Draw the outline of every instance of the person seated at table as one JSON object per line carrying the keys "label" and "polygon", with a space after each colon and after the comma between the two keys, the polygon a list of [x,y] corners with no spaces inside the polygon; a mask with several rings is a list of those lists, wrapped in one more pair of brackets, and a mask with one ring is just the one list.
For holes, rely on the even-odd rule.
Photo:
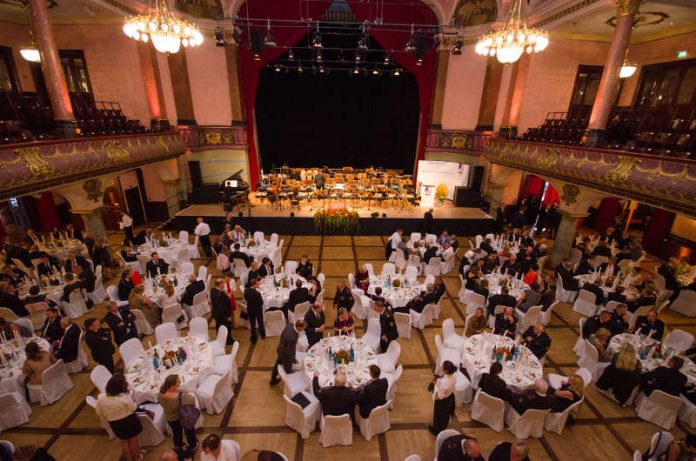
{"label": "person seated at table", "polygon": [[88,294],[94,293],[96,281],[96,276],[93,271],[89,268],[84,268],[78,265],[75,269],[74,275],[79,279]]}
{"label": "person seated at table", "polygon": [[159,275],[164,275],[168,273],[169,265],[164,260],[160,259],[157,252],[152,252],[150,260],[146,264],[146,269],[147,273],[151,278],[155,278]]}
{"label": "person seated at table", "polygon": [[423,254],[422,259],[425,263],[426,264],[428,264],[432,258],[437,257],[438,250],[438,246],[431,246],[428,244],[426,244],[426,250]]}
{"label": "person seated at table", "polygon": [[475,293],[480,295],[484,297],[484,303],[486,303],[487,302],[490,291],[489,290],[489,281],[486,279],[482,279],[476,284],[472,290]]}
{"label": "person seated at table", "polygon": [[489,274],[495,271],[500,265],[500,259],[498,253],[492,251],[485,259],[481,267],[481,271],[485,274]]}
{"label": "person seated at table", "polygon": [[131,270],[127,267],[122,270],[120,282],[118,284],[118,295],[119,301],[127,301],[129,297],[131,292],[135,286],[134,282],[131,279]]}
{"label": "person seated at table", "polygon": [[561,263],[557,268],[556,273],[560,277],[562,281],[563,289],[569,291],[579,291],[579,287],[578,282],[575,278],[572,270],[573,266],[572,262],[568,258],[564,258]]}
{"label": "person seated at table", "polygon": [[[92,258],[96,269],[96,266],[101,265],[105,275],[105,277],[109,269],[115,269],[119,267],[118,262],[114,260],[113,254],[110,249],[108,241],[105,241],[100,238],[95,241]],[[110,271],[109,273],[109,279],[110,277]]]}
{"label": "person seated at table", "polygon": [[63,335],[64,331],[60,323],[61,317],[58,310],[53,307],[49,307],[46,312],[46,319],[40,331],[41,335],[45,339],[51,344],[52,344],[59,340]]}
{"label": "person seated at table", "polygon": [[442,276],[438,275],[434,277],[433,288],[433,290],[435,294],[436,300],[436,302],[440,302],[439,301],[445,293],[446,289]]}
{"label": "person seated at table", "polygon": [[522,339],[521,343],[529,349],[537,358],[542,359],[547,353],[551,346],[551,338],[545,331],[545,326],[541,323],[535,323],[534,325],[529,327],[522,335]]}
{"label": "person seated at table", "polygon": [[84,321],[85,335],[85,341],[91,352],[94,361],[104,366],[113,374],[114,372],[114,367],[113,354],[116,352],[112,342],[111,332],[106,328],[101,328],[101,323],[95,318],[89,318]]}
{"label": "person seated at table", "polygon": [[531,269],[532,265],[536,264],[536,257],[533,245],[528,245],[517,254],[516,263],[518,270],[525,274]]}
{"label": "person seated at table", "polygon": [[128,300],[130,310],[136,309],[141,311],[150,325],[154,328],[161,323],[161,310],[157,305],[144,295],[145,288],[142,284],[134,288],[131,293]]}
{"label": "person seated at table", "polygon": [[247,273],[247,284],[245,288],[248,288],[252,279],[256,279],[261,280],[261,278],[259,275],[259,264],[256,262],[252,262]]}
{"label": "person seated at table", "polygon": [[165,280],[162,292],[158,296],[156,300],[157,305],[162,308],[174,305],[179,303],[179,299],[177,295],[174,287],[171,281]]}
{"label": "person seated at table", "polygon": [[93,302],[85,296],[83,292],[84,286],[83,282],[79,280],[71,273],[67,273],[64,277],[66,284],[63,288],[63,292],[61,297],[61,301],[66,302],[70,302],[70,295],[74,293],[78,294],[82,296],[88,309],[91,309],[93,306]]}
{"label": "person seated at table", "polygon": [[608,258],[612,256],[611,250],[607,244],[607,242],[604,238],[600,238],[591,253],[592,256],[603,256]]}
{"label": "person seated at table", "polygon": [[342,335],[351,336],[354,330],[354,320],[351,315],[346,308],[342,307],[338,309],[338,315],[334,323],[334,331],[336,335]]}
{"label": "person seated at table", "polygon": [[506,336],[514,339],[517,325],[517,320],[514,315],[513,308],[511,307],[505,307],[504,311],[500,313],[495,316],[495,323],[494,334]]}
{"label": "person seated at table", "polygon": [[538,278],[538,276],[539,266],[535,263],[533,263],[525,274],[523,278],[523,282],[528,285],[532,285],[531,284],[536,282]]}
{"label": "person seated at table", "polygon": [[127,307],[119,308],[115,302],[112,301],[107,304],[107,313],[102,321],[108,324],[113,333],[114,339],[117,345],[120,345],[129,339],[138,337],[138,332],[135,323],[135,318],[134,316]]}
{"label": "person seated at table", "polygon": [[582,399],[584,388],[584,382],[581,376],[574,374],[562,381],[560,389],[550,389],[550,392],[553,397],[552,413],[558,413],[562,412],[570,406]]}
{"label": "person seated at table", "polygon": [[320,281],[313,275],[309,277],[308,276],[307,281],[309,286],[308,291],[309,296],[309,300],[312,304],[317,300],[318,296],[322,289]]}
{"label": "person seated at table", "polygon": [[232,445],[223,444],[219,435],[215,434],[209,434],[202,442],[202,451],[200,461],[239,461],[236,448]]}
{"label": "person seated at table", "polygon": [[355,279],[356,288],[363,290],[366,293],[369,287],[369,272],[367,266],[363,265],[359,269],[356,274]]}
{"label": "person seated at table", "polygon": [[490,454],[488,461],[530,461],[529,455],[530,449],[528,443],[523,440],[518,440],[511,442],[501,442],[496,445]]}
{"label": "person seated at table", "polygon": [[38,303],[45,303],[49,306],[56,306],[56,304],[44,294],[40,292],[40,286],[32,285],[29,290],[29,294],[24,298],[25,306],[27,306]]}
{"label": "person seated at table", "polygon": [[599,328],[591,335],[587,339],[596,349],[598,353],[598,361],[602,363],[606,363],[611,361],[613,357],[612,353],[608,351],[608,347],[611,335],[610,331],[606,328],[601,327],[603,328]]}
{"label": "person seated at table", "polygon": [[482,307],[477,307],[473,315],[470,319],[466,327],[465,332],[465,336],[469,337],[473,335],[483,333],[488,326],[488,321],[485,315]]}
{"label": "person seated at table", "polygon": [[57,359],[61,359],[66,363],[67,363],[77,360],[80,346],[80,337],[81,329],[67,316],[63,316],[60,322],[64,330],[64,334],[59,341],[57,349],[54,349],[54,353]]}
{"label": "person seated at table", "polygon": [[90,265],[84,257],[78,255],[75,251],[68,252],[67,258],[64,263],[64,268],[66,272],[71,273],[75,273],[75,268],[80,265],[83,268],[90,268]]}
{"label": "person seated at table", "polygon": [[437,242],[440,246],[444,246],[446,242],[447,243],[450,243],[451,238],[447,230],[448,229],[444,229],[442,233],[440,235],[437,240]]}
{"label": "person seated at table", "polygon": [[607,310],[602,310],[600,313],[586,319],[583,326],[581,334],[584,339],[587,339],[597,331],[598,329],[603,328],[611,332],[612,324],[612,312]]}
{"label": "person seated at table", "polygon": [[483,373],[479,380],[478,386],[480,390],[493,397],[506,400],[511,396],[511,393],[508,389],[506,383],[500,376],[503,370],[503,365],[499,362],[496,361],[490,364],[489,373]]}
{"label": "person seated at table", "polygon": [[661,342],[664,333],[665,323],[658,318],[657,310],[652,309],[644,316],[638,316],[634,325],[634,333],[644,335]]}
{"label": "person seated at table", "polygon": [[541,379],[537,379],[534,384],[534,388],[526,390],[520,393],[513,393],[510,397],[509,402],[516,412],[521,415],[529,409],[538,409],[543,410],[548,409],[552,409],[554,405],[554,398],[548,394],[549,386],[545,380]]}
{"label": "person seated at table", "polygon": [[234,242],[238,242],[242,240],[246,234],[247,232],[238,224],[234,224],[233,230],[231,232],[230,237]]}
{"label": "person seated at table", "polygon": [[380,378],[381,370],[379,366],[373,364],[369,366],[370,380],[363,385],[358,389],[359,395],[357,403],[361,417],[366,420],[369,417],[372,410],[382,405],[386,404],[387,400],[388,382],[386,378]]}
{"label": "person seated at table", "polygon": [[631,312],[636,312],[640,307],[647,306],[656,306],[657,302],[657,297],[655,292],[652,287],[647,286],[642,289],[640,295],[638,299],[631,303],[627,303]]}
{"label": "person seated at table", "polygon": [[610,365],[606,367],[596,383],[596,387],[604,391],[610,391],[616,399],[620,405],[624,406],[633,392],[634,388],[640,384],[641,365],[637,358],[637,354],[633,345],[628,342],[624,342],[620,347],[618,352],[613,355]]}
{"label": "person seated at table", "polygon": [[629,320],[628,309],[626,304],[618,304],[612,314],[612,318],[611,320],[609,329],[613,337],[614,336],[623,333],[627,331],[629,327]]}
{"label": "person seated at table", "polygon": [[603,305],[605,301],[604,297],[604,293],[601,287],[594,283],[588,282],[583,285],[582,289],[583,289],[592,293],[595,295],[595,305]]}
{"label": "person seated at table", "polygon": [[384,304],[386,306],[390,305],[389,304],[385,297],[382,296],[383,291],[381,287],[375,287],[374,292],[374,294],[367,294],[367,297],[371,300],[376,303],[380,302]]}
{"label": "person seated at table", "polygon": [[517,309],[525,313],[532,307],[535,306],[540,305],[542,294],[540,291],[539,284],[535,281],[530,284],[530,288],[525,290],[524,291],[517,304]]}
{"label": "person seated at table", "polygon": [[574,273],[575,276],[588,274],[594,270],[595,261],[594,257],[584,254],[580,259],[580,260]]}
{"label": "person seated at table", "polygon": [[120,249],[120,254],[124,261],[128,263],[131,262],[136,262],[138,261],[137,256],[132,254],[130,245],[125,245]]}
{"label": "person seated at table", "polygon": [[336,292],[334,298],[333,305],[334,309],[342,307],[347,309],[349,313],[352,309],[354,302],[355,302],[352,294],[350,290],[343,279],[340,279],[337,283]]}
{"label": "person seated at table", "polygon": [[376,302],[374,305],[374,311],[379,315],[380,329],[380,349],[382,353],[386,352],[391,342],[397,339],[399,335],[393,313],[383,302]]}
{"label": "person seated at table", "polygon": [[193,299],[195,295],[205,290],[206,286],[204,280],[198,280],[195,274],[190,274],[188,277],[188,282],[189,282],[181,296],[181,304],[188,306],[193,306]]}
{"label": "person seated at table", "polygon": [[319,372],[315,371],[312,383],[314,393],[321,405],[323,416],[340,416],[345,414],[349,414],[352,421],[354,420],[354,409],[358,401],[359,396],[358,392],[346,386],[347,378],[345,372],[337,372],[334,376],[334,385],[322,388],[319,386]]}
{"label": "person seated at table", "polygon": [[473,263],[465,275],[465,288],[468,290],[473,290],[474,286],[482,279],[481,275],[481,267],[478,263]]}
{"label": "person seated at table", "polygon": [[51,262],[49,257],[50,256],[46,255],[41,257],[41,262],[38,264],[37,269],[39,276],[45,276],[47,277],[56,274],[60,273],[60,268],[56,265]]}
{"label": "person seated at table", "polygon": [[[437,295],[434,290],[434,284],[427,284],[425,292],[421,292],[417,297],[407,303],[406,307],[410,310],[413,310],[419,313],[422,313],[425,307],[429,304],[435,304],[438,302]],[[408,310],[405,312],[408,313]]]}
{"label": "person seated at table", "polygon": [[696,455],[696,434],[688,434],[683,441],[673,441],[669,446],[666,455],[666,461],[672,461],[693,460]]}
{"label": "person seated at table", "polygon": [[0,306],[8,308],[14,312],[18,317],[28,317],[31,313],[26,309],[25,304],[17,295],[17,288],[9,282],[3,279],[0,283]]}
{"label": "person seated at table", "polygon": [[490,238],[486,238],[480,243],[479,248],[486,252],[489,256],[494,253],[497,253],[493,246],[492,247],[492,242]]}
{"label": "person seated at table", "polygon": [[326,320],[324,310],[324,305],[323,301],[316,301],[312,306],[312,308],[305,314],[304,319],[306,323],[305,331],[310,348],[315,344],[320,341],[323,336],[323,333],[325,329],[325,322]]}
{"label": "person seated at table", "polygon": [[28,338],[33,336],[33,331],[22,325],[20,325],[14,322],[9,322],[4,318],[0,316],[0,330],[4,335],[7,339],[11,339],[16,336],[20,336]]}
{"label": "person seated at table", "polygon": [[306,302],[310,300],[309,294],[309,290],[303,286],[303,282],[300,280],[295,280],[295,288],[292,289],[289,294],[289,298],[286,306],[288,311],[294,312],[297,305]]}
{"label": "person seated at table", "polygon": [[643,286],[644,280],[639,266],[634,266],[627,275],[624,281],[625,286],[634,288],[639,289]]}
{"label": "person seated at table", "polygon": [[312,264],[309,260],[308,256],[303,254],[298,264],[295,273],[306,279],[313,275],[313,268]]}
{"label": "person seated at table", "polygon": [[43,372],[56,362],[57,360],[50,352],[42,350],[37,342],[28,342],[25,347],[25,352],[26,358],[22,367],[22,372],[25,376],[25,384],[37,385],[41,385],[43,381]]}
{"label": "person seated at table", "polygon": [[269,257],[263,257],[258,272],[258,276],[262,278],[269,276],[274,274],[274,266]]}
{"label": "person seated at table", "polygon": [[230,253],[229,258],[233,263],[235,259],[242,260],[248,269],[253,262],[253,258],[240,250],[241,246],[238,242],[233,244],[233,251]]}
{"label": "person seated at table", "polygon": [[659,366],[653,370],[641,375],[640,389],[646,396],[650,396],[653,391],[658,390],[674,396],[678,396],[685,391],[687,383],[687,376],[679,371],[684,363],[684,359],[677,356],[672,356],[667,362],[667,366]]}
{"label": "person seated at table", "polygon": [[506,286],[502,286],[499,294],[495,294],[489,298],[488,307],[488,315],[494,315],[496,306],[500,305],[503,306],[507,306],[513,308],[517,305],[517,301],[514,296],[509,294],[509,288]]}
{"label": "person seated at table", "polygon": [[608,294],[606,299],[607,303],[613,301],[618,303],[622,303],[627,304],[627,299],[624,294],[625,288],[619,284],[615,289]]}
{"label": "person seated at table", "polygon": [[151,226],[147,226],[146,228],[137,233],[134,239],[134,245],[141,245],[145,244],[149,240],[154,240],[155,238],[154,230]]}
{"label": "person seated at table", "polygon": [[449,256],[454,255],[455,251],[451,245],[450,243],[445,243],[442,248],[442,250],[439,255],[439,256],[443,262],[447,260]]}

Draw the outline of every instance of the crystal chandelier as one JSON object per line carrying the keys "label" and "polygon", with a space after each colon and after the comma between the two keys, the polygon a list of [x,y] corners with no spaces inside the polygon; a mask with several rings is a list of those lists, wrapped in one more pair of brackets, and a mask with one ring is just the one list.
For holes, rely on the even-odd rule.
{"label": "crystal chandelier", "polygon": [[203,41],[203,36],[197,26],[178,17],[170,11],[166,0],[155,0],[155,9],[151,8],[145,14],[126,17],[123,32],[129,37],[146,43],[151,39],[156,50],[163,53],[178,53],[181,44],[185,47],[192,47],[200,45]]}
{"label": "crystal chandelier", "polygon": [[547,31],[535,28],[528,28],[522,17],[522,0],[513,0],[510,18],[502,29],[498,31],[492,31],[480,38],[475,47],[476,53],[483,56],[496,56],[499,62],[507,64],[516,62],[524,52],[528,54],[540,52],[547,48],[549,41]]}

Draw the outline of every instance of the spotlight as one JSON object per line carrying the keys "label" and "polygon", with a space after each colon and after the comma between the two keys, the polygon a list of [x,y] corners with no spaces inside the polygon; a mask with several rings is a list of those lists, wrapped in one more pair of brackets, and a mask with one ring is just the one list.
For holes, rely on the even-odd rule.
{"label": "spotlight", "polygon": [[267,32],[266,36],[264,40],[264,46],[272,48],[277,46],[277,43],[275,42],[273,32],[271,28],[270,19],[268,19],[267,26]]}
{"label": "spotlight", "polygon": [[372,71],[372,75],[376,76],[380,75],[380,71],[375,67]]}
{"label": "spotlight", "polygon": [[416,65],[421,66],[423,63],[423,58],[418,58],[416,62]]}
{"label": "spotlight", "polygon": [[360,53],[356,53],[355,57],[355,61],[356,63],[360,63],[362,59]]}
{"label": "spotlight", "polygon": [[261,59],[261,57],[259,53],[254,53],[253,58],[254,61],[260,61]]}
{"label": "spotlight", "polygon": [[318,30],[314,33],[314,35],[312,41],[312,46],[315,48],[320,49],[323,47],[322,43],[322,39],[321,35]]}
{"label": "spotlight", "polygon": [[324,74],[325,72],[325,68],[322,66],[319,67],[319,72],[320,74]]}
{"label": "spotlight", "polygon": [[300,65],[299,67],[298,65],[297,72],[300,74],[302,74],[304,71],[303,67]]}
{"label": "spotlight", "polygon": [[356,66],[352,72],[354,75],[358,75],[360,72],[360,68]]}
{"label": "spotlight", "polygon": [[279,64],[276,64],[275,67],[275,72],[277,73],[281,72],[281,68]]}
{"label": "spotlight", "polygon": [[317,54],[316,58],[317,62],[321,63],[323,59],[321,51],[318,51]]}
{"label": "spotlight", "polygon": [[288,52],[288,60],[292,62],[295,59],[293,50],[291,48]]}
{"label": "spotlight", "polygon": [[400,76],[400,68],[399,70],[398,68],[394,70],[393,73],[394,76]]}
{"label": "spotlight", "polygon": [[364,51],[368,50],[368,38],[365,34],[359,40],[357,46],[358,50]]}
{"label": "spotlight", "polygon": [[460,55],[462,54],[463,42],[462,40],[457,40],[455,43],[451,53],[453,55]]}
{"label": "spotlight", "polygon": [[409,38],[404,48],[404,51],[407,52],[414,52],[416,49],[415,43],[413,39],[413,37]]}
{"label": "spotlight", "polygon": [[383,63],[384,61],[384,65],[389,65],[390,61],[390,55],[387,53],[384,58]]}

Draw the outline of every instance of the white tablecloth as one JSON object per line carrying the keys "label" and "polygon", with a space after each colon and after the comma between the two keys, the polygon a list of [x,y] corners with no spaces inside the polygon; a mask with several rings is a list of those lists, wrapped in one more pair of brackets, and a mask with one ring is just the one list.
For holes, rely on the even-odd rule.
{"label": "white tablecloth", "polygon": [[[578,281],[578,285],[582,288],[586,283],[594,283],[598,281],[600,285],[604,285],[603,278],[593,273],[578,275],[574,277]],[[626,287],[623,293],[628,301],[634,301],[639,298],[640,294],[638,290],[634,287],[630,286]],[[601,288],[604,293],[605,298],[611,293],[615,291],[615,286],[601,286]]]}
{"label": "white tablecloth", "polygon": [[188,252],[188,245],[177,239],[166,239],[167,246],[161,246],[148,243],[141,245],[137,248],[137,254],[145,255],[149,258],[153,252],[157,252],[160,258],[164,260],[168,264],[172,266],[177,264],[177,256],[182,249],[186,249]]}
{"label": "white tablecloth", "polygon": [[[160,285],[161,278],[159,276],[153,279],[147,278],[143,279],[143,285],[145,290],[144,295],[154,302],[157,302],[158,298],[163,294],[163,289]],[[166,278],[173,282],[175,278],[178,284],[174,287],[177,298],[180,298],[185,289],[189,284],[188,278],[190,274],[174,273],[166,275]],[[152,285],[154,280],[154,286]]]}
{"label": "white tablecloth", "polygon": [[[169,340],[162,346],[156,345],[147,350],[144,356],[136,360],[126,372],[126,377],[135,402],[157,401],[160,387],[165,378],[172,374],[178,374],[182,382],[181,389],[188,392],[194,392],[199,384],[212,373],[213,359],[212,347],[206,341],[192,337],[182,337]],[[158,369],[154,371],[153,358],[156,349],[161,361],[165,351],[176,351],[179,347],[183,348],[189,357],[182,364],[166,369],[161,363]]]}
{"label": "white tablecloth", "polygon": [[63,261],[65,260],[69,252],[74,252],[78,255],[83,256],[87,256],[87,248],[80,240],[74,239],[69,240],[57,240],[53,241],[47,240],[39,245],[39,250],[47,253],[51,256]]}
{"label": "white tablecloth", "polygon": [[489,298],[493,295],[501,293],[501,281],[506,278],[508,281],[509,294],[514,296],[518,301],[526,289],[529,289],[529,286],[517,278],[512,278],[509,276],[505,276],[495,273],[483,275],[483,279],[489,280]]}
{"label": "white tablecloth", "polygon": [[[370,275],[370,281],[368,289],[368,294],[375,295],[375,288],[381,287],[382,291],[381,296],[385,298],[391,306],[398,308],[403,307],[410,301],[427,288],[424,285],[407,281],[403,274],[391,274],[390,276],[380,275],[381,276]],[[399,280],[399,287],[393,287],[394,280]]]}
{"label": "white tablecloth", "polygon": [[[273,276],[268,276],[263,278],[259,287],[260,292],[264,301],[264,310],[275,308],[280,308],[288,302],[291,289],[295,289],[295,280],[301,280],[305,288],[310,288],[310,284],[301,276],[294,274],[278,274]],[[276,286],[273,280],[279,284],[283,284],[282,280],[285,280],[284,286]]]}
{"label": "white tablecloth", "polygon": [[[494,348],[506,348],[511,349],[516,343],[513,339],[498,335],[483,333],[466,338],[462,351],[462,363],[475,385],[477,385],[481,375],[488,372],[493,359],[492,357]],[[517,361],[509,360],[504,362],[501,377],[508,385],[518,392],[532,386],[534,381],[543,377],[543,368],[540,362],[529,349],[524,346],[517,344],[520,351],[520,355]]]}
{"label": "white tablecloth", "polygon": [[[376,353],[359,339],[349,336],[335,336],[324,338],[308,350],[304,360],[304,369],[311,381],[315,372],[319,371],[319,386],[324,387],[333,385],[334,373],[336,368],[345,370],[348,382],[354,387],[358,387],[370,380],[369,366],[377,362]],[[329,360],[328,351],[329,347],[334,353],[340,350],[349,351],[352,346],[354,353],[354,361],[346,365],[334,365],[333,361]]]}
{"label": "white tablecloth", "polygon": [[0,353],[5,355],[7,363],[3,362],[0,365],[0,394],[17,391],[23,398],[25,397],[24,384],[24,377],[22,370],[26,356],[25,357],[24,346],[29,342],[36,342],[42,350],[51,352],[51,346],[45,339],[38,337],[22,338],[22,344],[15,340],[0,344]]}
{"label": "white tablecloth", "polygon": [[[240,251],[255,259],[253,260],[260,263],[263,258],[269,256],[276,247],[275,245],[270,243],[271,242],[266,240],[255,242],[255,246],[240,246]],[[230,251],[235,251],[233,243],[230,247]]]}

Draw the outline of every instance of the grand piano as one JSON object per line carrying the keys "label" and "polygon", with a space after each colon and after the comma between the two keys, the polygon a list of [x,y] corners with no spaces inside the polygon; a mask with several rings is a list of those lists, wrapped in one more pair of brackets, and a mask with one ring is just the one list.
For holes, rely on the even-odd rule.
{"label": "grand piano", "polygon": [[230,176],[220,183],[219,188],[219,200],[223,205],[225,211],[232,211],[236,205],[240,209],[243,204],[248,206],[249,202],[248,196],[250,189],[249,184],[241,177],[242,169]]}

